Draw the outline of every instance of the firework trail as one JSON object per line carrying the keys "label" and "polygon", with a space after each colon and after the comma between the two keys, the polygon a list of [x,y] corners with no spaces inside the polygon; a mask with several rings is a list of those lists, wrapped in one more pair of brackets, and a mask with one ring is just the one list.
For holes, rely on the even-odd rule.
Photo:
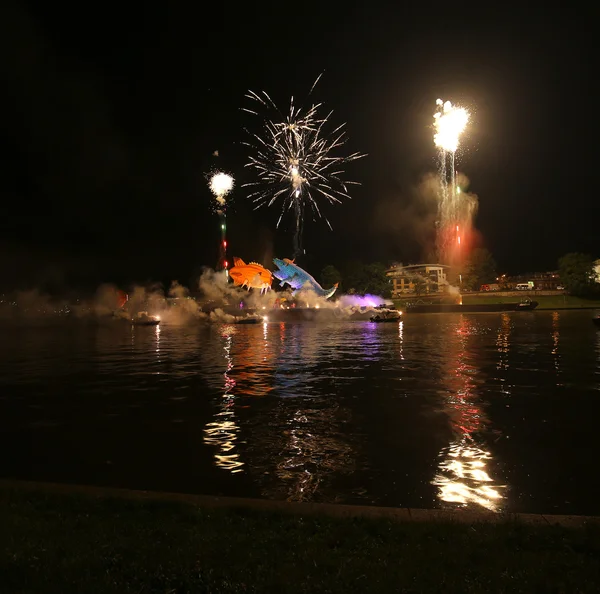
{"label": "firework trail", "polygon": [[[342,181],[343,165],[365,156],[356,152],[348,156],[337,156],[333,154],[347,142],[343,123],[328,134],[325,130],[332,112],[323,117],[318,114],[322,104],[314,104],[308,109],[296,108],[292,96],[287,116],[282,113],[267,93],[249,91],[246,97],[258,103],[257,110],[242,109],[263,119],[262,133],[252,134],[252,141],[243,143],[250,148],[252,153],[246,166],[255,170],[258,180],[244,185],[256,188],[250,195],[258,208],[281,203],[281,211],[277,224],[278,228],[286,211],[293,211],[295,219],[294,248],[294,258],[300,254],[305,207],[307,203],[315,215],[324,219],[331,229],[328,219],[321,214],[320,202],[335,204],[349,197],[347,186],[358,182]],[[319,75],[310,91],[309,96],[319,80]],[[265,117],[258,114],[262,111],[266,112]]]}
{"label": "firework trail", "polygon": [[227,270],[228,264],[226,253],[227,248],[226,229],[226,215],[227,197],[233,189],[234,185],[234,180],[232,176],[226,173],[218,171],[211,174],[209,181],[209,187],[215,198],[215,210],[219,216],[219,220],[221,232],[221,241],[219,251],[219,259],[217,269],[222,269]]}
{"label": "firework trail", "polygon": [[450,263],[458,253],[461,243],[461,236],[470,224],[473,212],[472,202],[462,195],[456,179],[455,156],[459,146],[460,136],[464,131],[469,119],[469,114],[466,109],[452,105],[450,101],[443,101],[439,98],[436,103],[437,109],[434,115],[434,142],[439,151],[439,161],[440,193],[438,219],[438,235],[437,242],[440,259]]}

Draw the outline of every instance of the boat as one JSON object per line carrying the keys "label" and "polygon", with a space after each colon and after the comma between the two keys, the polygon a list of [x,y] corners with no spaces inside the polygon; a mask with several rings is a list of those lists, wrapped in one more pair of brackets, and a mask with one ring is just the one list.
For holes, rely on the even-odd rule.
{"label": "boat", "polygon": [[249,316],[242,318],[237,319],[235,323],[238,324],[258,324],[263,323],[267,320],[263,316],[255,315],[249,315]]}
{"label": "boat", "polygon": [[160,324],[160,318],[157,316],[152,316],[148,314],[149,313],[145,312],[138,312],[135,318],[132,318],[132,324],[138,326],[156,326]]}
{"label": "boat", "polygon": [[537,307],[538,303],[538,302],[530,300],[531,299],[525,299],[516,305],[515,310],[516,311],[529,311],[533,310]]}
{"label": "boat", "polygon": [[376,323],[383,323],[398,322],[401,318],[402,312],[396,309],[383,306],[379,306],[375,309],[378,311],[370,317],[370,321]]}

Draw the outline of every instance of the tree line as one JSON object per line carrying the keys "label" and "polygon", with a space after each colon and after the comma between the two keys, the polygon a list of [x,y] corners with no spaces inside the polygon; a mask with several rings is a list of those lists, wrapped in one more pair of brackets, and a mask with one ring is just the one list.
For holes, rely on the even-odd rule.
{"label": "tree line", "polygon": [[[340,285],[340,292],[362,294],[373,294],[388,298],[391,294],[392,286],[391,280],[385,273],[390,268],[381,262],[367,263],[352,261],[343,266],[341,270],[332,265],[324,266],[320,276],[322,287],[329,287],[336,283]],[[558,273],[560,282],[571,295],[583,297],[600,297],[600,276],[596,271],[595,259],[590,254],[570,253],[561,257],[558,261]],[[466,290],[477,291],[482,285],[498,283],[497,263],[487,248],[474,248],[468,259],[461,267],[450,271],[448,281],[452,284]]]}
{"label": "tree line", "polygon": [[591,255],[575,252],[564,255],[558,260],[558,272],[561,283],[570,294],[585,298],[592,298],[600,296],[600,279],[596,267],[596,261]]}
{"label": "tree line", "polygon": [[385,264],[379,262],[371,263],[365,263],[357,261],[350,261],[342,268],[342,272],[333,265],[328,265],[323,268],[320,278],[321,284],[324,288],[328,288],[339,282],[339,291],[351,294],[370,294],[377,295],[387,298],[391,296],[391,292],[392,286],[390,278],[385,274],[388,268]]}
{"label": "tree line", "polygon": [[[350,261],[340,270],[332,265],[328,265],[323,268],[320,277],[321,285],[327,288],[338,282],[340,292],[362,294],[370,294],[379,295],[386,298],[391,296],[392,284],[391,280],[385,273],[390,268],[381,262],[369,263]],[[477,290],[483,284],[496,283],[496,264],[490,252],[484,248],[476,248],[472,252],[468,262],[460,269],[451,272],[449,281],[452,285],[459,286],[469,290]],[[416,275],[414,281],[416,293],[425,291],[425,280],[419,284],[419,279]]]}

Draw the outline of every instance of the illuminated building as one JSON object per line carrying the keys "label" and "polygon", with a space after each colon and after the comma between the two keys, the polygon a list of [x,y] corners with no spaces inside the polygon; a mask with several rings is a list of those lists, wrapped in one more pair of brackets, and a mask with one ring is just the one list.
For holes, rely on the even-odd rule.
{"label": "illuminated building", "polygon": [[386,274],[390,279],[392,283],[392,296],[397,296],[410,293],[442,293],[447,292],[449,285],[447,277],[449,266],[441,264],[418,264],[405,266],[401,264],[396,264],[386,271]]}

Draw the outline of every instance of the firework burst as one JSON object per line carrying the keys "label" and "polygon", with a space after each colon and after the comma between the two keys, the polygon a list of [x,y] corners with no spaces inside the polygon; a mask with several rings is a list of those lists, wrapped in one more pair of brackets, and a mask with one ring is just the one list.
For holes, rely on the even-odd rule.
{"label": "firework burst", "polygon": [[464,131],[469,120],[469,112],[464,108],[455,106],[449,101],[444,102],[439,98],[436,103],[438,109],[434,115],[434,129],[435,127],[434,141],[435,145],[440,149],[454,154],[458,149],[460,137]]}
{"label": "firework burst", "polygon": [[233,189],[234,185],[234,178],[230,175],[221,171],[217,171],[210,174],[209,179],[209,187],[215,199],[215,210],[219,217],[219,222],[221,234],[221,238],[217,268],[227,270],[228,266],[227,255],[226,215],[227,197]]}
{"label": "firework burst", "polygon": [[[345,124],[341,124],[331,132],[326,132],[332,112],[323,117],[318,114],[322,104],[314,104],[306,110],[295,107],[292,96],[289,111],[286,116],[280,111],[268,94],[249,91],[246,97],[258,103],[258,110],[244,109],[248,113],[261,117],[260,112],[264,110],[262,131],[256,134],[251,133],[252,142],[243,143],[253,151],[246,166],[255,170],[258,180],[244,185],[256,188],[249,196],[255,203],[257,208],[265,206],[270,207],[277,203],[281,204],[281,212],[277,223],[278,227],[286,211],[294,211],[296,227],[294,239],[296,256],[299,252],[305,206],[309,205],[316,216],[325,220],[331,229],[331,224],[321,211],[320,203],[336,204],[349,197],[347,186],[358,182],[342,181],[343,165],[365,156],[356,152],[346,157],[334,154],[346,143]],[[311,88],[310,94],[319,80],[320,75]]]}
{"label": "firework burst", "polygon": [[232,176],[219,170],[218,172],[211,173],[209,180],[209,187],[215,198],[217,208],[222,209],[226,203],[226,198],[230,193],[234,186],[234,180]]}
{"label": "firework burst", "polygon": [[440,180],[437,245],[439,258],[449,264],[458,264],[463,259],[464,251],[462,247],[464,235],[470,232],[473,218],[476,207],[476,199],[473,195],[462,193],[456,178],[456,153],[460,144],[460,139],[466,128],[470,115],[467,109],[453,105],[450,101],[436,100],[437,107],[434,117],[434,143],[439,152],[439,172]]}

